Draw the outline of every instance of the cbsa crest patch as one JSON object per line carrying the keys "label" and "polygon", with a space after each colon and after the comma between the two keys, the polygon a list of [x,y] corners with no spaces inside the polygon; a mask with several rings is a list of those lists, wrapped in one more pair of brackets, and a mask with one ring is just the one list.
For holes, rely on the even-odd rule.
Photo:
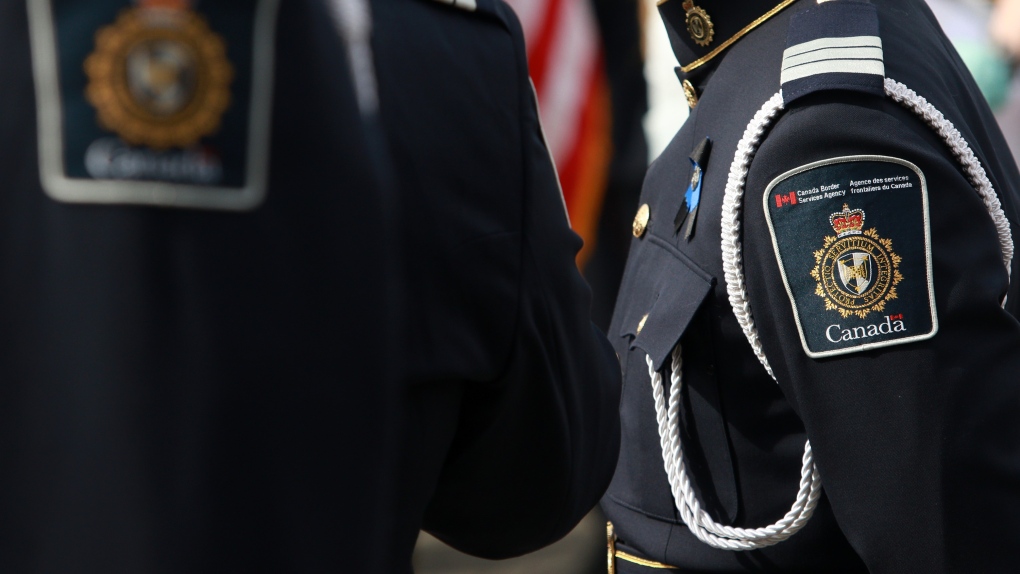
{"label": "cbsa crest patch", "polygon": [[901,159],[879,156],[848,156],[812,163],[778,176],[765,190],[763,204],[778,262],[793,308],[804,351],[812,358],[821,358],[932,338],[938,330],[931,266],[927,187],[924,175],[914,164]]}
{"label": "cbsa crest patch", "polygon": [[899,269],[902,258],[893,251],[892,240],[881,238],[876,227],[864,229],[866,214],[862,209],[851,210],[845,202],[842,211],[830,214],[829,221],[836,236],[824,236],[822,247],[814,252],[815,265],[810,274],[817,281],[816,294],[824,299],[826,310],[836,310],[844,319],[853,316],[864,319],[870,314],[884,311],[888,302],[898,299],[897,286],[904,278]]}
{"label": "cbsa crest patch", "polygon": [[95,0],[86,4],[67,0],[28,0],[37,98],[40,166],[43,188],[54,200],[77,203],[122,203],[210,209],[243,210],[258,206],[266,192],[275,25],[279,0],[243,2],[200,2],[196,0]]}

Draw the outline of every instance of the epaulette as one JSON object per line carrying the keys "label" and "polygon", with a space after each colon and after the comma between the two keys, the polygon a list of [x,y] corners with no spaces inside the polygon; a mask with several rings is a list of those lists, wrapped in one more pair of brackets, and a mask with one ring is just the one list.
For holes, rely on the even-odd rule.
{"label": "epaulette", "polygon": [[824,2],[795,14],[791,19],[787,47],[784,51],[781,78],[783,100],[786,105],[799,98],[811,93],[824,90],[848,90],[884,96],[885,67],[876,6],[869,2],[854,0]]}
{"label": "epaulette", "polygon": [[444,4],[456,7],[468,11],[476,11],[478,7],[476,0],[433,0],[435,1]]}
{"label": "epaulette", "polygon": [[478,15],[483,15],[494,18],[507,25],[508,11],[512,17],[513,10],[503,2],[496,0],[423,0],[425,1],[444,5],[459,9],[465,12]]}
{"label": "epaulette", "polygon": [[432,4],[438,4],[455,8],[469,14],[493,20],[499,23],[514,35],[520,37],[523,43],[523,33],[514,11],[507,3],[500,0],[420,0]]}

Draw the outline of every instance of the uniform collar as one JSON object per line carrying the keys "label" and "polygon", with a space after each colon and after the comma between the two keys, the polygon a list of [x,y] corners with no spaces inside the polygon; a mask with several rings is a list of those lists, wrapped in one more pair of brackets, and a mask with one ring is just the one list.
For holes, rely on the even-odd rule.
{"label": "uniform collar", "polygon": [[733,44],[757,27],[797,0],[775,0],[771,3],[755,1],[715,0],[659,0],[658,7],[677,61],[681,64],[680,71],[689,74],[706,67],[710,63],[714,63]]}

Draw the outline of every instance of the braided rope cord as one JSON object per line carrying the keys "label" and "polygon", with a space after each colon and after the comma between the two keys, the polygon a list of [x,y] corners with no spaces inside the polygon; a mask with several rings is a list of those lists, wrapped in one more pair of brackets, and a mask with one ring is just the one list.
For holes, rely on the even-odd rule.
{"label": "braided rope cord", "polygon": [[[691,532],[706,544],[723,550],[740,551],[767,547],[787,539],[801,529],[812,517],[821,493],[821,479],[814,462],[810,440],[805,442],[799,487],[794,503],[782,519],[766,527],[751,529],[730,527],[715,522],[702,507],[686,471],[679,429],[679,413],[682,385],[682,350],[678,343],[672,353],[670,394],[667,408],[662,375],[656,371],[651,357],[646,357],[652,388],[664,465],[678,511]],[[744,280],[741,237],[741,214],[745,183],[750,164],[762,135],[783,108],[782,93],[778,92],[761,107],[749,123],[737,147],[728,177],[722,207],[721,244],[724,274],[729,301],[738,322],[753,351],[769,375],[776,378],[765,354],[754,322]],[[1009,223],[985,171],[965,140],[948,119],[923,98],[899,82],[887,78],[884,86],[887,95],[919,116],[940,135],[962,166],[968,178],[982,199],[996,227],[1007,273],[1011,271],[1014,248]]]}
{"label": "braided rope cord", "polygon": [[686,470],[679,428],[679,413],[682,384],[682,368],[681,347],[677,344],[672,355],[671,385],[667,411],[665,403],[662,376],[656,371],[650,358],[646,358],[652,383],[662,454],[672,493],[681,517],[692,533],[699,539],[713,547],[725,550],[738,551],[758,549],[776,544],[790,537],[807,523],[814,511],[821,493],[821,481],[813,462],[810,443],[806,443],[802,463],[800,487],[794,504],[784,517],[775,523],[762,528],[749,529],[726,526],[716,522],[703,510]]}
{"label": "braided rope cord", "polygon": [[966,175],[982,199],[992,219],[998,234],[1003,260],[1008,275],[1011,279],[1011,266],[1014,254],[1014,245],[1009,222],[1005,215],[998,197],[984,169],[966,141],[960,133],[948,119],[923,97],[917,94],[901,83],[886,77],[885,90],[887,95],[922,118],[935,131],[940,135],[963,167]]}

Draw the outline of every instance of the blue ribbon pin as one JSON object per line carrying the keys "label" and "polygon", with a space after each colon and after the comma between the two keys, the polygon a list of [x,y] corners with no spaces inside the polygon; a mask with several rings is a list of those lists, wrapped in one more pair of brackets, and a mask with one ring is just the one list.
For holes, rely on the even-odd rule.
{"label": "blue ribbon pin", "polygon": [[688,186],[684,194],[684,201],[674,220],[675,231],[677,235],[686,220],[687,224],[685,238],[688,242],[693,237],[698,207],[699,206],[704,172],[711,149],[711,140],[706,137],[693,151],[689,158],[692,165],[692,175]]}

